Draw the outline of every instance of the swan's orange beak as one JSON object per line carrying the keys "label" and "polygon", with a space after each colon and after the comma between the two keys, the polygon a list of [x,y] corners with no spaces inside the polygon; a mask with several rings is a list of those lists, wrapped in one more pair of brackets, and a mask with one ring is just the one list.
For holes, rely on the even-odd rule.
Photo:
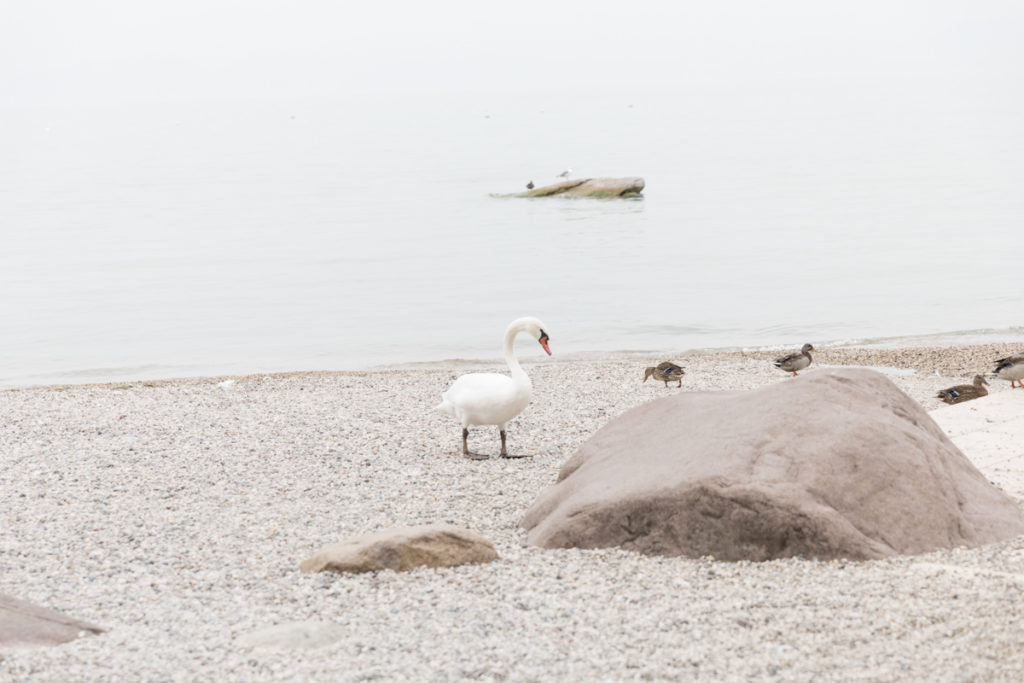
{"label": "swan's orange beak", "polygon": [[548,355],[552,355],[548,342],[549,342],[549,338],[547,334],[542,332],[541,336],[538,340],[543,349],[545,350]]}

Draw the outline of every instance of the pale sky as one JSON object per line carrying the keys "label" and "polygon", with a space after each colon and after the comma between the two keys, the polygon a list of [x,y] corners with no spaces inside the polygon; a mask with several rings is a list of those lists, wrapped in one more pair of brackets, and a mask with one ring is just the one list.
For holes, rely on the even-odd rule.
{"label": "pale sky", "polygon": [[130,0],[7,2],[0,30],[0,92],[6,105],[253,97],[342,96],[367,92],[569,90],[675,91],[692,87],[731,87],[871,81],[896,88],[922,80],[990,84],[1017,82],[1024,59],[1024,3],[878,0],[840,3],[817,0],[706,2],[561,2],[530,0],[502,4],[474,1],[408,2],[193,0],[153,3]]}

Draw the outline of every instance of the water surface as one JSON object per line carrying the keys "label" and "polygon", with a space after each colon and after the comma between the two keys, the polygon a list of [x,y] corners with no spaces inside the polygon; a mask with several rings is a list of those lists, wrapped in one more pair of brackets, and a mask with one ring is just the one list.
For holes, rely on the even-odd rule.
{"label": "water surface", "polygon": [[[1,111],[0,221],[5,243],[0,255],[0,386],[310,369],[351,369],[441,359],[499,357],[501,332],[514,317],[533,314],[547,322],[555,354],[788,345],[941,334],[943,339],[1024,339],[1024,278],[1015,258],[1024,251],[1024,138],[1020,102],[920,91],[879,93],[708,89],[686,94],[537,94],[204,102]],[[644,176],[645,196],[631,200],[512,199],[493,196],[551,182],[570,165],[576,176]]]}

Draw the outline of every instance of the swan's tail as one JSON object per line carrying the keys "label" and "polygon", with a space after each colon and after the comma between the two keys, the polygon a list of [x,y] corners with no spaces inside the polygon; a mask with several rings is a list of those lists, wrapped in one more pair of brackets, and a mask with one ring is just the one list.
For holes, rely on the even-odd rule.
{"label": "swan's tail", "polygon": [[455,415],[455,408],[453,404],[448,400],[447,395],[444,395],[442,402],[435,406],[435,410],[445,413],[454,417]]}

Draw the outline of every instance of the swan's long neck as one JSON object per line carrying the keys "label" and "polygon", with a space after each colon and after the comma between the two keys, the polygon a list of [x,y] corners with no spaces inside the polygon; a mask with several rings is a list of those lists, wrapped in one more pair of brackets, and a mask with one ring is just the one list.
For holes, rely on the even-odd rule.
{"label": "swan's long neck", "polygon": [[515,338],[522,329],[515,326],[510,326],[505,333],[503,345],[504,356],[511,373],[513,379],[519,382],[524,382],[529,385],[530,381],[524,370],[521,367],[515,354],[514,347]]}

